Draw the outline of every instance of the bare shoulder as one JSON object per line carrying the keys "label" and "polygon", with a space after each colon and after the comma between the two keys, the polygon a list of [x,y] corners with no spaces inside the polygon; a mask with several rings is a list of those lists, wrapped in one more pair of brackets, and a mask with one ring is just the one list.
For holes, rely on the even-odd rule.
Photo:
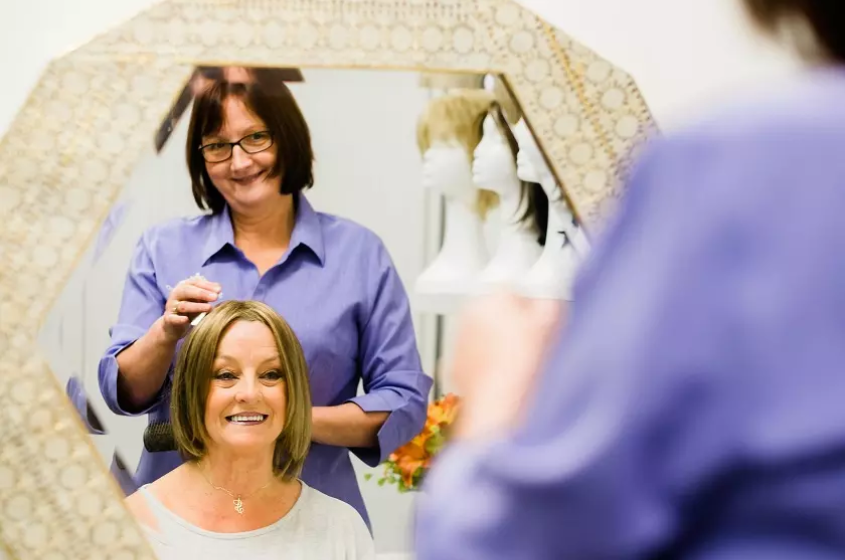
{"label": "bare shoulder", "polygon": [[158,530],[158,522],[156,517],[151,509],[147,499],[140,490],[125,498],[125,504],[130,512],[141,525],[153,530]]}
{"label": "bare shoulder", "polygon": [[156,500],[159,503],[169,510],[177,513],[181,512],[179,507],[182,502],[187,490],[193,487],[192,480],[187,470],[187,465],[184,464],[169,472],[147,486],[148,491]]}
{"label": "bare shoulder", "polygon": [[151,499],[158,501],[165,509],[170,507],[167,497],[179,494],[184,477],[184,464],[127,497],[125,501],[128,509],[140,523],[154,530],[158,530],[158,519],[150,504]]}

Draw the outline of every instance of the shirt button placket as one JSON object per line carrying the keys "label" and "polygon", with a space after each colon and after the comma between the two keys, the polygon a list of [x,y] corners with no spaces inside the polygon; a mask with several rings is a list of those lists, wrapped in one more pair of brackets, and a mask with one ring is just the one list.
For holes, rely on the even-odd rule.
{"label": "shirt button placket", "polygon": [[269,271],[259,280],[259,281],[254,290],[252,296],[252,300],[264,302],[266,295],[267,291],[266,286],[267,286],[266,281]]}

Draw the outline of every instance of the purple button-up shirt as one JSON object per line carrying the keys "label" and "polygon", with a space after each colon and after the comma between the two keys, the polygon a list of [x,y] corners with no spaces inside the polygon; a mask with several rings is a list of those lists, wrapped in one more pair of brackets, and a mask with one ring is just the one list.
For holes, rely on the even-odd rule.
{"label": "purple button-up shirt", "polygon": [[[374,233],[348,220],[316,212],[301,194],[290,247],[277,264],[260,277],[257,269],[235,245],[229,211],[217,215],[175,220],[153,227],[144,233],[132,258],[117,324],[111,330],[111,344],[99,365],[99,383],[106,402],[116,414],[128,415],[117,400],[117,354],[145,333],[164,310],[169,286],[197,273],[222,285],[223,299],[258,300],[269,304],[287,320],[301,342],[309,369],[313,405],[331,406],[353,401],[365,411],[391,412],[378,434],[378,448],[350,450],[372,467],[423,429],[431,379],[422,372],[407,295],[383,243]],[[352,505],[369,521],[347,449],[313,443],[301,477],[312,487]],[[183,463],[176,452],[151,454],[143,451],[136,476],[139,485],[153,481]],[[168,382],[159,397],[145,411],[152,422],[169,420]],[[366,394],[356,396],[361,379]]]}
{"label": "purple button-up shirt", "polygon": [[418,560],[609,560],[650,559],[727,560],[829,560],[845,558],[845,71],[818,74],[791,88],[778,88],[777,99],[757,99],[654,144],[633,175],[625,202],[577,280],[570,317],[542,374],[525,424],[494,441],[457,444],[440,457],[419,499]]}

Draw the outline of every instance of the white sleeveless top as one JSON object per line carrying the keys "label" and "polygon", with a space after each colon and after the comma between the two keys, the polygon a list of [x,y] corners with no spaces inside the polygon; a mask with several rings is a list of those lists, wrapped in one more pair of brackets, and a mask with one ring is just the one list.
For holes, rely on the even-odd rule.
{"label": "white sleeveless top", "polygon": [[294,506],[284,517],[267,527],[241,533],[220,533],[204,530],[188,522],[166,508],[150,491],[146,485],[139,489],[158,525],[157,530],[144,526],[144,531],[159,560],[235,560],[240,559],[261,560],[373,560],[375,556],[373,540],[364,522],[356,510],[347,504],[302,484],[301,494]]}

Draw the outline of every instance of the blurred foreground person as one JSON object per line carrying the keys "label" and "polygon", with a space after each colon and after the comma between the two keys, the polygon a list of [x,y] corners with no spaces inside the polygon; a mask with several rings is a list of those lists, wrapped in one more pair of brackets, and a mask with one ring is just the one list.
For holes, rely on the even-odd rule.
{"label": "blurred foreground person", "polygon": [[[845,10],[839,0],[745,0],[756,21],[777,36],[790,38],[821,64],[770,97],[735,107],[654,145],[631,178],[626,201],[582,272],[563,329],[557,329],[554,304],[499,298],[480,303],[465,318],[454,366],[456,383],[465,400],[454,444],[439,457],[419,501],[417,538],[418,560],[570,559],[821,560],[845,558],[845,66]],[[810,52],[800,30],[813,29],[820,51]]]}

